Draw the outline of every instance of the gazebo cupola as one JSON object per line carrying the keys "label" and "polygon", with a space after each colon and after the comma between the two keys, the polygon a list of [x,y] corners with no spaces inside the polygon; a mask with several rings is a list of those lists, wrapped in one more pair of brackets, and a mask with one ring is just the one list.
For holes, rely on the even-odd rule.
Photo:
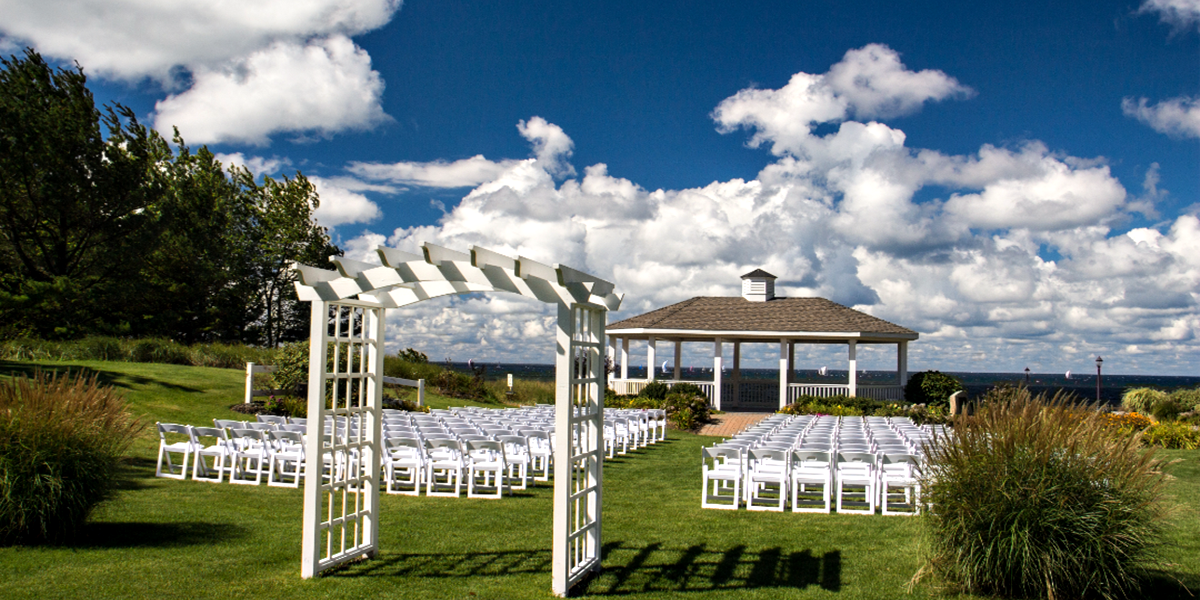
{"label": "gazebo cupola", "polygon": [[747,300],[753,302],[765,302],[774,299],[775,296],[774,291],[776,276],[773,275],[761,269],[757,269],[742,276],[742,297]]}

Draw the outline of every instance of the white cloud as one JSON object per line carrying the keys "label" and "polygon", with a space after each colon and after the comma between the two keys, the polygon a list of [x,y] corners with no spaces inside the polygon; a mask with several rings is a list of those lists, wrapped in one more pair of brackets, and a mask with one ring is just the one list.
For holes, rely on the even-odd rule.
{"label": "white cloud", "polygon": [[1145,0],[1138,12],[1154,12],[1159,14],[1162,21],[1171,25],[1177,29],[1185,29],[1195,24],[1200,24],[1200,0]]}
{"label": "white cloud", "polygon": [[573,151],[573,142],[563,131],[559,126],[549,123],[541,117],[535,116],[527,121],[520,121],[517,126],[520,134],[533,144],[538,165],[555,177],[561,177],[572,176],[576,174],[574,168],[567,162]]}
{"label": "white cloud", "polygon": [[365,129],[388,119],[379,103],[384,85],[378,73],[371,69],[370,57],[345,36],[335,36],[302,45],[282,41],[250,55],[234,69],[197,71],[192,88],[156,103],[155,127],[162,131],[176,125],[187,139],[200,143],[239,142],[255,145],[267,145],[271,135],[281,132],[312,132],[325,137],[344,129]]}
{"label": "white cloud", "polygon": [[44,2],[0,0],[2,45],[30,44],[49,57],[78,61],[89,73],[133,83],[149,77],[176,94],[156,103],[156,128],[167,132],[177,124],[186,140],[200,143],[233,142],[266,145],[272,135],[283,132],[323,136],[346,130],[361,130],[388,120],[380,104],[384,81],[370,68],[370,57],[348,39],[385,25],[400,7],[400,0],[286,0],[189,2],[181,0],[51,0]]}
{"label": "white cloud", "polygon": [[274,156],[268,158],[253,156],[247,157],[241,152],[227,154],[223,153],[216,153],[215,158],[227,167],[235,166],[244,167],[257,176],[264,175],[271,175],[278,172],[283,168],[290,167],[292,163],[289,158]]}
{"label": "white cloud", "polygon": [[480,154],[469,158],[450,162],[444,161],[383,163],[353,162],[347,167],[348,171],[364,178],[379,181],[388,181],[399,184],[440,188],[451,188],[472,187],[495,179],[504,171],[512,167],[518,161],[490,161]]}
{"label": "white cloud", "polygon": [[[859,49],[851,50],[824,75],[801,73],[794,74],[788,84],[778,90],[746,89],[722,101],[713,112],[713,117],[722,133],[742,127],[756,129],[749,145],[756,147],[769,142],[773,153],[779,156],[787,154],[803,158],[832,151],[836,154],[837,148],[821,147],[837,143],[838,136],[827,137],[824,144],[811,133],[817,124],[840,122],[852,116],[867,118],[896,116],[916,112],[926,101],[968,96],[972,91],[939,70],[909,71],[900,61],[896,52],[884,45],[871,44]],[[894,135],[872,128],[872,124],[848,133],[862,143],[878,142],[887,145],[894,143]]]}
{"label": "white cloud", "polygon": [[46,55],[78,61],[91,72],[127,80],[137,80],[147,76],[168,82],[177,67],[217,69],[283,40],[297,44],[312,37],[361,34],[383,26],[401,6],[399,0],[257,0],[251,3],[226,0],[195,2],[184,0],[53,0],[30,2],[23,0],[0,0],[0,13],[5,15],[0,27],[5,36],[30,43]]}
{"label": "white cloud", "polygon": [[330,227],[354,223],[367,223],[379,217],[381,213],[377,205],[361,194],[352,191],[335,179],[327,179],[315,176],[307,176],[315,187],[320,199],[320,204],[314,213],[314,217],[321,226]]}
{"label": "white cloud", "polygon": [[[519,129],[534,145],[534,158],[501,162],[492,178],[477,185],[435,225],[398,229],[387,236],[387,244],[414,252],[423,240],[461,250],[472,245],[583,269],[615,282],[627,300],[615,320],[699,295],[738,295],[741,274],[760,267],[780,276],[779,294],[823,296],[922,332],[922,341],[912,347],[912,368],[977,369],[979,356],[993,369],[1081,370],[1072,362],[1133,347],[1149,351],[1138,355],[1138,367],[1169,371],[1200,360],[1196,313],[1200,296],[1200,217],[1185,214],[1162,226],[1116,234],[1110,225],[1159,195],[1153,167],[1142,183],[1146,196],[1132,200],[1101,158],[1076,158],[1033,140],[1013,149],[983,144],[975,154],[955,155],[906,147],[904,132],[883,123],[850,120],[852,102],[813,74],[797,73],[788,85],[807,85],[806,91],[744,90],[722,103],[713,119],[754,128],[754,139],[777,146],[777,158],[753,180],[718,181],[700,188],[649,191],[597,164],[584,168],[582,176],[559,181],[570,138],[551,123],[529,119]],[[418,307],[389,323],[390,331],[433,356],[543,362],[551,360],[553,315],[548,308],[500,302],[500,295]],[[877,83],[854,104],[876,115],[910,110],[936,93]],[[855,56],[842,63],[870,73],[902,69]],[[747,347],[745,364],[771,364],[770,349]],[[917,193],[933,185],[947,197],[916,202]],[[839,122],[838,130],[819,137],[811,133],[818,122]],[[684,349],[689,365],[705,362],[707,349]],[[828,352],[805,349],[805,360],[828,361]],[[373,231],[360,239],[365,247],[381,239]]]}
{"label": "white cloud", "polygon": [[1141,98],[1136,102],[1131,98],[1125,98],[1122,103],[1122,111],[1128,116],[1135,118],[1161,133],[1176,137],[1189,137],[1200,138],[1200,98],[1178,97],[1150,105],[1147,98]]}

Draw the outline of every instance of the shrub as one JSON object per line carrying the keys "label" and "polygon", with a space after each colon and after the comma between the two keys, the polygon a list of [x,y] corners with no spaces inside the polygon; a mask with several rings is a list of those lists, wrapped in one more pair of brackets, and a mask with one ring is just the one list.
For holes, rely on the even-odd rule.
{"label": "shrub", "polygon": [[701,395],[675,392],[667,395],[662,402],[661,408],[665,409],[669,423],[676,428],[682,430],[693,430],[710,420],[710,411],[707,398]]}
{"label": "shrub", "polygon": [[1200,411],[1200,388],[1188,389],[1184,388],[1173,391],[1169,394],[1169,398],[1183,408],[1183,411],[1188,412]]}
{"label": "shrub", "polygon": [[1177,449],[1192,450],[1200,448],[1200,431],[1188,423],[1174,422],[1163,422],[1148,427],[1143,434],[1142,441],[1147,446],[1171,449]]}
{"label": "shrub", "polygon": [[275,352],[274,363],[275,369],[268,378],[264,378],[266,383],[271,389],[282,390],[285,394],[298,397],[304,395],[304,391],[307,387],[309,374],[310,348],[308,340],[286,343]]}
{"label": "shrub", "polygon": [[962,383],[954,377],[934,370],[914,374],[910,377],[905,388],[905,400],[912,404],[925,404],[931,406],[949,406],[949,398],[954,392],[962,390]]}
{"label": "shrub", "polygon": [[665,399],[670,390],[668,385],[660,381],[652,381],[641,390],[638,395],[641,397],[659,400]]}
{"label": "shrub", "polygon": [[1133,388],[1126,391],[1123,395],[1121,403],[1122,409],[1126,411],[1146,414],[1150,414],[1154,405],[1167,397],[1166,393],[1156,389],[1150,388]]}
{"label": "shrub", "polygon": [[1153,425],[1153,421],[1145,415],[1134,412],[1126,413],[1104,413],[1103,417],[1106,422],[1106,426],[1122,435],[1132,435],[1140,432]]}
{"label": "shrub", "polygon": [[677,383],[670,387],[670,393],[690,395],[691,396],[704,396],[702,389],[697,385],[692,383],[688,383]]}
{"label": "shrub", "polygon": [[1117,435],[1109,426],[1104,414],[1088,407],[1071,406],[1064,395],[1031,397],[1026,389],[1011,389],[990,398],[975,416],[957,419],[954,434],[927,446],[928,466],[924,474],[922,503],[929,550],[928,563],[921,571],[935,573],[971,593],[1015,597],[1120,597],[1136,590],[1138,573],[1161,534],[1163,476],[1151,453],[1140,450],[1140,436]]}
{"label": "shrub", "polygon": [[105,499],[111,491],[120,459],[142,428],[142,424],[129,415],[125,401],[112,387],[99,385],[95,375],[64,375],[52,377],[39,372],[31,379],[25,377],[0,383],[0,543],[7,545],[15,543],[29,544],[67,540],[79,530],[96,504]]}

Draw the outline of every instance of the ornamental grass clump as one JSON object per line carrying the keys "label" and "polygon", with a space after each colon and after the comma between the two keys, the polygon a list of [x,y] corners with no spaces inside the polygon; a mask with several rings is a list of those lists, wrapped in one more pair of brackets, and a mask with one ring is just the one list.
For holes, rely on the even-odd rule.
{"label": "ornamental grass clump", "polygon": [[1120,598],[1136,591],[1139,575],[1161,535],[1163,478],[1151,451],[1142,450],[1140,436],[1117,433],[1102,413],[1090,407],[1073,405],[1065,395],[1031,397],[1026,389],[1016,388],[989,395],[976,415],[958,420],[951,435],[928,446],[922,501],[929,559],[917,579],[931,572],[966,592],[1007,597],[1073,598],[1084,597]]}
{"label": "ornamental grass clump", "polygon": [[37,372],[32,379],[25,377],[0,382],[0,545],[67,541],[79,530],[94,507],[108,496],[113,486],[119,461],[143,426],[130,415],[124,400],[112,387],[100,385],[95,376],[50,376]]}

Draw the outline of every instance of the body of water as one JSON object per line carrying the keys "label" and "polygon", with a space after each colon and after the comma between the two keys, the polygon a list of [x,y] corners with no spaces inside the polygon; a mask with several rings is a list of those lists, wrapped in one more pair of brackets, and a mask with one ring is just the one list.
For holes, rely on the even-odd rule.
{"label": "body of water", "polygon": [[[1126,389],[1140,387],[1152,387],[1170,390],[1183,387],[1192,388],[1200,386],[1200,376],[1112,375],[1102,375],[1099,393],[1100,400],[1117,404]],[[1064,373],[1055,374],[1031,373],[1027,382],[1031,392],[1052,394],[1059,390],[1070,392],[1079,397],[1091,399],[1097,397],[1097,379],[1095,374],[1072,374],[1068,380]],[[547,364],[525,364],[476,362],[473,366],[485,369],[486,380],[505,380],[510,373],[517,379],[549,381],[554,379],[554,366]],[[1026,375],[1022,373],[993,373],[947,372],[960,380],[969,396],[977,397],[998,384],[1026,384]],[[817,370],[797,370],[796,382],[801,383],[847,383],[848,371],[830,369],[823,376]],[[866,385],[896,383],[895,371],[865,371],[858,374],[858,383]],[[741,370],[742,380],[777,381],[778,371],[773,369],[748,369]],[[712,381],[712,368],[691,367],[681,369],[681,379],[695,381]],[[636,379],[645,379],[647,371],[645,366],[630,366],[629,377]],[[472,372],[469,364],[452,362],[449,366],[457,371]],[[669,368],[667,374],[658,373],[658,378],[667,378],[674,374]],[[725,374],[726,379],[731,375],[728,369]]]}

